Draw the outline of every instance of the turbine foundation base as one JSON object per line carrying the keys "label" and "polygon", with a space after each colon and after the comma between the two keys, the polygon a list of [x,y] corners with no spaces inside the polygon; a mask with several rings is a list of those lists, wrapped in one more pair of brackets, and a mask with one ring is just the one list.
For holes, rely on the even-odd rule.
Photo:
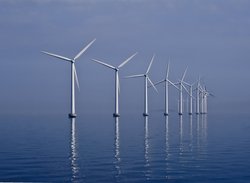
{"label": "turbine foundation base", "polygon": [[169,114],[168,113],[164,113],[164,116],[168,116]]}
{"label": "turbine foundation base", "polygon": [[147,113],[143,113],[143,116],[149,116],[149,114]]}
{"label": "turbine foundation base", "polygon": [[182,113],[178,113],[180,115],[184,115]]}
{"label": "turbine foundation base", "polygon": [[120,117],[120,114],[116,113],[113,113],[113,117]]}
{"label": "turbine foundation base", "polygon": [[68,117],[71,118],[76,118],[77,116],[77,114],[75,113],[69,113]]}

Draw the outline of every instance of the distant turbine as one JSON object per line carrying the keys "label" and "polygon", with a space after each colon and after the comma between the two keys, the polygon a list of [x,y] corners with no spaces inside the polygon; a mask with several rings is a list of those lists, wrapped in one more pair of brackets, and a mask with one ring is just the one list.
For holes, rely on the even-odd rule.
{"label": "distant turbine", "polygon": [[180,81],[174,84],[179,85],[179,108],[178,106],[179,115],[182,115],[183,113],[183,87],[188,94],[189,94],[188,90],[186,88],[183,83],[185,75],[186,75],[187,69],[187,67],[184,72]]}
{"label": "distant turbine", "polygon": [[189,108],[188,106],[189,110],[189,115],[192,115],[193,111],[193,98],[194,98],[192,93],[193,91],[193,85],[197,82],[195,82],[191,84],[188,83],[184,81],[182,82],[187,85],[188,87],[189,85],[189,101],[187,100],[189,103]]}
{"label": "distant turbine", "polygon": [[148,112],[148,80],[151,85],[152,85],[156,92],[158,92],[152,81],[150,79],[148,75],[149,72],[155,56],[153,54],[153,56],[147,69],[146,73],[142,74],[128,76],[125,78],[133,78],[140,77],[144,77],[144,111],[143,116],[147,116],[149,115]]}
{"label": "distant turbine", "polygon": [[114,117],[118,117],[120,116],[119,111],[119,95],[120,85],[119,76],[118,72],[120,68],[121,68],[133,58],[137,53],[134,54],[124,61],[117,67],[113,66],[98,60],[94,59],[92,59],[93,61],[114,70],[115,72],[115,113],[113,115]]}
{"label": "distant turbine", "polygon": [[197,82],[197,86],[195,90],[196,90],[196,114],[199,114],[200,112],[200,90],[201,92],[200,86],[201,88],[200,83],[200,75]]}
{"label": "distant turbine", "polygon": [[203,87],[200,86],[201,93],[202,99],[201,98],[202,104],[201,103],[202,107],[201,114],[207,114],[207,97],[209,96],[213,96],[214,98],[214,95],[207,91],[205,86]]}
{"label": "distant turbine", "polygon": [[204,91],[201,85],[200,87],[200,114],[204,114]]}
{"label": "distant turbine", "polygon": [[179,90],[179,88],[175,86],[173,82],[172,82],[168,79],[169,73],[170,60],[167,65],[166,74],[165,79],[162,80],[155,83],[154,85],[159,85],[157,84],[164,83],[165,85],[165,110],[164,114],[166,117],[169,113],[168,101],[169,95],[169,84],[170,84],[175,87],[175,88]]}
{"label": "distant turbine", "polygon": [[43,51],[42,52],[53,57],[55,57],[57,58],[71,63],[71,113],[69,113],[69,117],[71,118],[75,118],[77,116],[75,110],[75,81],[79,89],[79,84],[76,70],[75,66],[75,62],[90,46],[94,43],[96,39],[94,39],[86,46],[72,59],[66,57],[51,53]]}
{"label": "distant turbine", "polygon": [[207,97],[208,93],[206,92],[205,87],[202,89],[202,91],[203,99],[202,97],[203,103],[203,114],[207,114]]}

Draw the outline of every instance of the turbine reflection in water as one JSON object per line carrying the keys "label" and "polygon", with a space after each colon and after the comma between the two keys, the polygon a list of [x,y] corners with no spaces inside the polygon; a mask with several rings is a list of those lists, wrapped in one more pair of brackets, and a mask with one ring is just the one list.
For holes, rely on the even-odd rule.
{"label": "turbine reflection in water", "polygon": [[183,147],[184,149],[183,144],[183,116],[181,115],[179,115],[179,134],[180,148],[180,156],[181,156],[183,152]]}
{"label": "turbine reflection in water", "polygon": [[[202,115],[197,116],[197,139],[196,137],[197,141],[197,146],[199,154],[206,155],[207,153],[206,146],[207,148],[207,116],[206,114],[202,114]],[[205,158],[204,156],[203,158]]]}
{"label": "turbine reflection in water", "polygon": [[202,138],[204,142],[206,142],[207,136],[207,114],[203,114],[201,117],[202,127]]}
{"label": "turbine reflection in water", "polygon": [[[121,173],[120,162],[121,164],[120,151],[120,141],[119,126],[119,118],[117,117],[115,117],[115,141],[114,145],[115,155],[115,161],[114,163],[116,171],[116,179],[118,179],[120,178]],[[116,181],[119,182],[118,180]]]}
{"label": "turbine reflection in water", "polygon": [[190,151],[193,151],[193,116],[191,115],[189,115],[189,129],[190,141],[189,145],[190,149]]}
{"label": "turbine reflection in water", "polygon": [[196,124],[197,122],[196,126],[196,130],[197,136],[196,141],[197,139],[197,147],[199,147],[200,141],[200,115],[197,115]]}
{"label": "turbine reflection in water", "polygon": [[150,168],[149,153],[149,137],[148,122],[148,116],[145,116],[144,119],[145,133],[144,144],[145,148],[144,146],[145,150],[144,148],[145,155],[144,153],[145,161],[145,177],[148,181],[149,180],[151,176],[151,172],[149,168]]}
{"label": "turbine reflection in water", "polygon": [[165,149],[166,153],[166,159],[165,157],[166,166],[166,177],[167,181],[169,179],[168,172],[170,168],[169,169],[170,164],[169,166],[170,153],[169,148],[170,150],[169,141],[169,117],[167,116],[165,116],[165,141],[166,151]]}
{"label": "turbine reflection in water", "polygon": [[193,134],[193,116],[191,115],[189,115],[189,129],[190,139],[192,142]]}
{"label": "turbine reflection in water", "polygon": [[77,182],[79,179],[79,167],[77,162],[78,158],[77,144],[76,133],[76,123],[75,118],[71,118],[71,140],[70,144],[71,150],[70,156],[71,162],[71,168],[72,174],[71,181],[73,182]]}

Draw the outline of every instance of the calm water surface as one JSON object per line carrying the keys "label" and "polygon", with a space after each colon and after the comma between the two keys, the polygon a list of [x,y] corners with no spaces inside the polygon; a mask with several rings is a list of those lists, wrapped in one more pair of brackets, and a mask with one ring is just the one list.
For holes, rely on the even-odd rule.
{"label": "calm water surface", "polygon": [[63,116],[34,116],[30,117],[20,116],[0,117],[0,182],[18,181],[25,182],[186,182],[233,182],[250,182],[250,115],[230,115],[226,116],[216,115],[185,115],[181,117],[175,114],[165,117],[158,112],[146,118],[139,114],[125,115],[116,120],[110,115],[92,116],[80,115],[76,120],[71,120]]}

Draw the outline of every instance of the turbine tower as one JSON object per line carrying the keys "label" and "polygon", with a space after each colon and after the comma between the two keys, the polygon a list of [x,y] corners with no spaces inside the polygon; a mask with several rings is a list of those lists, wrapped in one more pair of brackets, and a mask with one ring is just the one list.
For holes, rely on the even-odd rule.
{"label": "turbine tower", "polygon": [[170,60],[167,65],[166,74],[165,79],[162,80],[157,82],[154,84],[155,86],[159,84],[164,83],[165,85],[165,108],[164,115],[167,116],[168,116],[169,112],[168,102],[169,100],[168,101],[169,95],[169,84],[173,86],[177,89],[179,90],[179,88],[175,86],[173,82],[172,82],[168,79],[169,73]]}
{"label": "turbine tower", "polygon": [[154,56],[155,58],[154,54],[147,69],[146,73],[142,74],[128,76],[125,78],[131,78],[144,77],[144,111],[143,116],[147,116],[149,115],[148,112],[148,82],[152,85],[156,92],[158,92],[156,88],[151,80],[148,75],[149,72],[151,67],[154,60]]}
{"label": "turbine tower", "polygon": [[179,85],[179,106],[178,104],[179,108],[178,106],[179,115],[182,115],[183,113],[183,87],[187,93],[189,93],[187,89],[186,88],[183,83],[185,75],[186,75],[187,69],[187,67],[184,72],[180,81],[174,84]]}
{"label": "turbine tower", "polygon": [[75,66],[75,62],[90,46],[94,43],[96,39],[94,39],[77,54],[73,59],[62,56],[55,54],[44,51],[41,52],[50,56],[55,57],[57,58],[71,63],[71,112],[69,114],[69,118],[76,118],[75,105],[75,81],[79,89],[79,84],[76,70]]}
{"label": "turbine tower", "polygon": [[111,65],[101,61],[100,60],[92,59],[93,61],[109,68],[114,70],[115,72],[115,111],[113,115],[114,117],[118,117],[120,116],[119,111],[119,97],[120,85],[119,76],[118,72],[120,68],[121,68],[133,58],[137,53],[134,54],[124,61],[117,67]]}

